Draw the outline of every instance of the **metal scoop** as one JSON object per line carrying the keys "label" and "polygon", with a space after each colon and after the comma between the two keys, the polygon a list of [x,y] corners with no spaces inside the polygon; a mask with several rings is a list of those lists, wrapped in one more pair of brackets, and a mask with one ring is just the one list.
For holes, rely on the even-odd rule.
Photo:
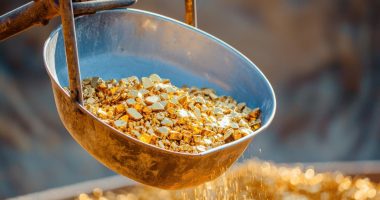
{"label": "metal scoop", "polygon": [[[274,93],[268,81],[256,66],[242,54],[224,42],[198,29],[175,20],[153,13],[132,9],[123,9],[94,13],[99,10],[131,5],[136,0],[96,0],[83,2],[67,0],[36,0],[0,17],[0,40],[3,40],[34,25],[45,24],[52,18],[61,15],[64,32],[60,27],[53,32],[45,43],[43,55],[47,72],[50,76],[57,108],[63,124],[78,143],[99,161],[112,170],[144,184],[166,189],[177,189],[195,186],[218,177],[234,163],[245,150],[255,134],[264,130],[271,122],[275,112],[276,104]],[[157,73],[162,77],[171,79],[172,83],[178,86],[184,85],[214,88],[219,95],[230,95],[240,102],[245,102],[251,107],[259,107],[262,112],[262,127],[254,134],[196,155],[169,151],[144,143],[117,130],[99,120],[81,105],[81,96],[80,73],[84,78],[97,76],[107,79],[133,76],[147,76],[152,73]],[[195,0],[185,0],[187,9],[186,22],[196,26]],[[71,94],[64,90],[62,86],[70,86]],[[74,19],[73,14],[79,15],[90,14]]]}
{"label": "metal scoop", "polygon": [[[172,83],[178,86],[184,85],[215,88],[219,95],[230,95],[240,102],[245,102],[251,107],[259,107],[262,112],[262,127],[256,134],[264,130],[272,120],[275,111],[276,103],[274,93],[269,82],[256,66],[243,55],[229,45],[205,32],[170,18],[146,11],[131,9],[119,9],[121,10],[104,11],[91,15],[80,17],[75,19],[81,77],[91,77],[98,76],[106,79],[127,77],[133,75],[140,76],[147,76],[152,73],[157,73],[162,77],[171,79]],[[140,141],[120,132],[99,120],[81,105],[71,100],[68,93],[61,87],[69,84],[67,71],[63,36],[60,27],[46,41],[44,49],[44,62],[52,83],[57,108],[61,119],[66,128],[79,144],[99,161],[112,170],[144,184],[166,189],[177,189],[195,186],[218,177],[235,162],[248,146],[254,135],[250,135],[241,139],[195,155],[191,154],[168,151]]]}

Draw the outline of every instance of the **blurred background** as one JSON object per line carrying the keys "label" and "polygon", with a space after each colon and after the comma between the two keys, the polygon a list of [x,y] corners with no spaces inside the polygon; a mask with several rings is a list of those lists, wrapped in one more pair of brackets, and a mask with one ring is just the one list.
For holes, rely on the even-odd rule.
{"label": "blurred background", "polygon": [[[269,129],[256,137],[244,155],[244,159],[256,157],[277,162],[316,162],[370,160],[380,160],[380,1],[372,0],[295,0],[275,1],[253,0],[198,0],[199,28],[216,36],[235,47],[255,62],[273,84],[277,96],[278,106],[277,114],[273,123]],[[48,76],[43,66],[42,55],[43,44],[49,34],[59,23],[59,19],[54,19],[46,27],[35,28],[0,43],[0,199],[92,179],[108,176],[114,174],[92,158],[74,141],[61,124],[56,110]],[[153,1],[141,0],[132,7],[160,13],[183,21],[184,11],[183,1],[163,0]],[[1,0],[0,13],[2,14],[27,2],[23,0]]]}

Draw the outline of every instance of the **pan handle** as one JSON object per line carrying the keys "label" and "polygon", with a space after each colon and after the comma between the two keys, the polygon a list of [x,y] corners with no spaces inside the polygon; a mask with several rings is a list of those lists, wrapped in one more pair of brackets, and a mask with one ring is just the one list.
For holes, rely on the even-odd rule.
{"label": "pan handle", "polygon": [[68,71],[69,81],[70,96],[72,100],[77,102],[83,105],[83,100],[81,79],[80,72],[79,60],[77,46],[75,28],[73,6],[71,0],[59,0],[60,11],[62,26],[62,30],[64,42],[66,58]]}

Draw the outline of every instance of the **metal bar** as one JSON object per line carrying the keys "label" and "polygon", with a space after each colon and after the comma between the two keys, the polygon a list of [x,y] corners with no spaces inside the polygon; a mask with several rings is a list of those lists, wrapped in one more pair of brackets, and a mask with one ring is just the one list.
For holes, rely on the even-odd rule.
{"label": "metal bar", "polygon": [[185,0],[185,23],[186,23],[192,26],[196,27],[198,26],[197,21],[197,11],[196,0]]}
{"label": "metal bar", "polygon": [[35,25],[42,25],[47,23],[49,19],[50,19],[57,15],[57,11],[51,3],[47,0],[36,1],[30,2],[20,7],[1,16],[0,17],[0,41],[4,40]]}
{"label": "metal bar", "polygon": [[99,1],[90,1],[73,3],[73,7],[75,15],[80,15],[94,13],[97,11],[102,10],[106,10],[123,7],[127,7],[134,4],[137,0],[103,0]]}
{"label": "metal bar", "polygon": [[[43,25],[48,24],[49,20],[59,15],[59,7],[55,0],[35,0],[24,5],[1,16],[0,17],[0,41],[4,40],[33,26],[39,25]],[[95,13],[96,11],[105,10],[129,6],[135,3],[138,0],[91,0],[93,1],[79,2],[73,2],[74,15],[81,15]]]}
{"label": "metal bar", "polygon": [[62,26],[63,33],[65,48],[67,65],[68,67],[69,82],[70,94],[71,99],[80,103],[81,104],[83,103],[83,99],[79,66],[77,46],[75,30],[74,19],[73,6],[71,0],[61,0],[59,1]]}

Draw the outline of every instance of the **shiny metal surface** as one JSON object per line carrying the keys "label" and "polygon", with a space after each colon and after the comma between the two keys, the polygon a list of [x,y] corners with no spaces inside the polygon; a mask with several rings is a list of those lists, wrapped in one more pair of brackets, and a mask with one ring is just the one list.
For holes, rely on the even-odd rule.
{"label": "shiny metal surface", "polygon": [[[80,70],[83,78],[95,76],[99,76],[105,79],[120,78],[133,75],[140,76],[146,76],[152,73],[157,73],[162,77],[171,79],[176,86],[185,85],[214,88],[218,94],[230,95],[239,101],[243,101],[252,107],[259,107],[262,111],[262,127],[256,134],[264,130],[271,122],[275,113],[276,103],[274,93],[268,81],[256,66],[244,56],[222,41],[204,32],[178,21],[159,15],[144,11],[132,9],[122,9],[100,12],[93,15],[85,16],[76,19],[76,26],[80,65]],[[44,61],[52,83],[56,104],[61,120],[67,129],[77,142],[99,161],[114,171],[144,184],[166,189],[176,189],[194,186],[213,179],[219,176],[235,162],[248,146],[254,135],[249,136],[233,142],[207,151],[197,155],[173,152],[143,143],[118,131],[97,119],[80,105],[70,100],[69,94],[63,90],[63,86],[68,86],[68,79],[62,34],[59,27],[46,41],[44,49]]]}

